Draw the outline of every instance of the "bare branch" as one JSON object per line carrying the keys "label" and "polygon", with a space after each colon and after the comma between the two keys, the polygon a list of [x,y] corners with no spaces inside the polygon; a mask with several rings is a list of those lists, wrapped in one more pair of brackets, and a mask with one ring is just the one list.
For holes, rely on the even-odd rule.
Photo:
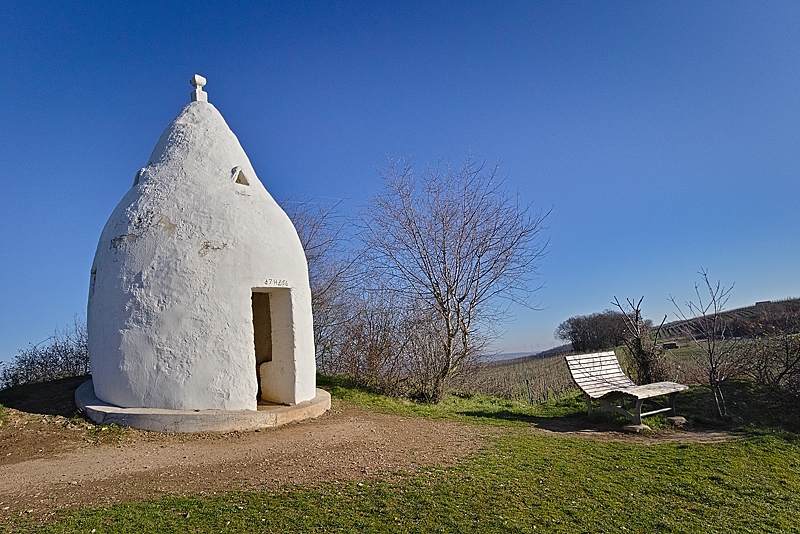
{"label": "bare branch", "polygon": [[[699,272],[702,281],[694,285],[696,301],[685,301],[686,312],[678,305],[674,296],[668,297],[676,310],[675,315],[681,321],[680,326],[686,336],[690,339],[695,350],[695,362],[702,375],[695,378],[700,382],[711,388],[714,395],[716,412],[720,417],[729,415],[721,386],[725,380],[741,370],[741,362],[736,355],[739,339],[731,338],[723,313],[734,285],[725,288],[719,280],[715,284],[710,281],[707,269],[701,268]],[[705,293],[707,300],[702,299]]]}
{"label": "bare branch", "polygon": [[663,359],[663,349],[658,342],[663,327],[668,317],[665,315],[659,327],[653,333],[652,322],[644,319],[641,312],[642,297],[637,301],[627,298],[626,305],[621,304],[617,297],[614,297],[614,303],[623,315],[627,333],[623,341],[636,368],[638,383],[650,383],[664,380],[666,371]]}
{"label": "bare branch", "polygon": [[504,180],[498,176],[499,163],[490,167],[469,157],[459,168],[440,162],[435,166],[428,165],[418,178],[408,160],[389,159],[387,167],[380,172],[386,188],[362,215],[365,243],[370,265],[385,274],[393,286],[412,298],[429,303],[438,316],[438,323],[443,333],[441,358],[434,398],[439,398],[449,378],[477,349],[473,342],[480,326],[490,324],[502,315],[503,300],[529,305],[532,292],[531,284],[547,244],[538,239],[548,212],[535,214],[504,190]]}

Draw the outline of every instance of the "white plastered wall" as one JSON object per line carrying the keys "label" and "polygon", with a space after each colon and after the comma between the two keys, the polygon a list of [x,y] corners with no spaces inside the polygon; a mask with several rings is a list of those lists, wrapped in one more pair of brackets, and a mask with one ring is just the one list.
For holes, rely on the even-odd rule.
{"label": "white plastered wall", "polygon": [[[286,354],[273,359],[274,368],[262,374],[262,393],[274,402],[293,404],[315,397],[315,368],[309,282],[305,255],[291,221],[263,187],[239,143],[217,110],[210,103],[199,101],[187,105],[163,133],[146,167],[137,174],[137,181],[114,210],[101,234],[92,269],[87,316],[90,356],[95,392],[100,399],[119,406],[182,409],[255,409],[257,388],[251,295],[254,288],[277,288],[289,295],[291,315],[272,315]],[[239,167],[249,185],[237,184],[234,169]]]}

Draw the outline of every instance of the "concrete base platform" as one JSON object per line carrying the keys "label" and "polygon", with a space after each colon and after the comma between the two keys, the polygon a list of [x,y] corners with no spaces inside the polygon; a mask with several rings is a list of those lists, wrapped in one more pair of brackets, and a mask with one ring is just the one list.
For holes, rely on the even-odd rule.
{"label": "concrete base platform", "polygon": [[98,424],[114,424],[148,430],[165,432],[240,431],[259,429],[280,426],[290,422],[319,417],[331,407],[331,398],[329,393],[317,388],[315,398],[293,406],[277,405],[259,405],[257,411],[247,410],[228,411],[224,410],[178,410],[143,408],[123,408],[104,402],[96,397],[91,379],[77,388],[75,398],[78,408],[90,419]]}

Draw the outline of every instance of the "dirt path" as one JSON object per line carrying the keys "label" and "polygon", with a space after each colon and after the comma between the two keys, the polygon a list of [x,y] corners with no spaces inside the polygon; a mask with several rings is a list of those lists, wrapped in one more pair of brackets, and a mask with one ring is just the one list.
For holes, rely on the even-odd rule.
{"label": "dirt path", "polygon": [[432,465],[448,465],[486,443],[484,436],[492,431],[484,427],[372,413],[336,401],[332,410],[317,420],[266,431],[222,434],[173,435],[127,430],[118,435],[55,418],[36,419],[25,413],[11,412],[0,434],[0,519],[24,513],[43,520],[62,508],[103,505],[154,498],[164,495],[210,494],[237,489],[259,489],[274,488],[287,483],[310,485],[328,480],[364,480],[400,470],[412,471]]}
{"label": "dirt path", "polygon": [[[87,506],[103,506],[170,495],[206,495],[237,489],[270,489],[289,483],[304,486],[332,480],[363,480],[387,476],[396,471],[413,472],[434,465],[449,465],[490,443],[489,437],[508,430],[492,427],[374,413],[334,399],[333,408],[319,419],[260,432],[169,434],[94,426],[80,419],[68,419],[75,409],[70,396],[82,379],[69,379],[16,391],[14,398],[0,396],[0,403],[7,406],[0,428],[0,522],[24,513],[39,521],[45,521],[60,509]],[[585,426],[587,421],[571,419],[539,419],[527,430],[551,435],[634,442],[643,444],[673,442],[715,442],[730,439],[725,433],[670,432],[653,435],[630,435],[608,429]]]}

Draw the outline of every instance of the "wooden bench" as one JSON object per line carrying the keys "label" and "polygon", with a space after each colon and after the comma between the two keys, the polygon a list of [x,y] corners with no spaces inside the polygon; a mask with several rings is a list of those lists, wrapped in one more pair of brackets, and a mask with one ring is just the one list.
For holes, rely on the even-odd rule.
{"label": "wooden bench", "polygon": [[[688,389],[688,386],[673,382],[661,382],[637,386],[622,370],[614,351],[598,353],[566,356],[565,358],[573,379],[584,394],[589,414],[592,410],[591,401],[596,400],[600,402],[602,411],[615,411],[628,417],[634,425],[642,425],[641,417],[666,412],[675,415],[674,402],[678,392]],[[664,406],[651,399],[669,394],[669,407]],[[644,402],[655,405],[657,409],[642,413],[642,406]],[[635,401],[632,414],[626,407],[627,397]],[[616,405],[615,401],[620,401],[620,405]]]}

